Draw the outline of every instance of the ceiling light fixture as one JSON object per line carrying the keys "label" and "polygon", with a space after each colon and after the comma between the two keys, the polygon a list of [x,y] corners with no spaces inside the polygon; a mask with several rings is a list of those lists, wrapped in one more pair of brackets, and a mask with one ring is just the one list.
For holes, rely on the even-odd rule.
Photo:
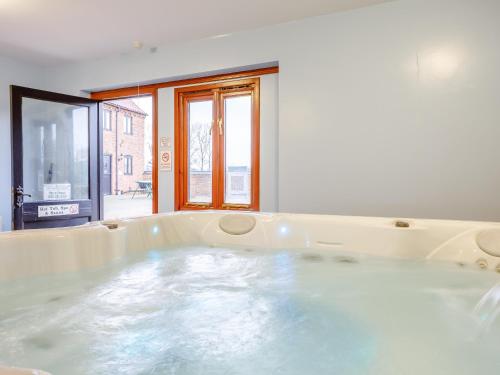
{"label": "ceiling light fixture", "polygon": [[132,44],[133,48],[138,49],[142,49],[143,45],[144,44],[140,41],[133,41]]}

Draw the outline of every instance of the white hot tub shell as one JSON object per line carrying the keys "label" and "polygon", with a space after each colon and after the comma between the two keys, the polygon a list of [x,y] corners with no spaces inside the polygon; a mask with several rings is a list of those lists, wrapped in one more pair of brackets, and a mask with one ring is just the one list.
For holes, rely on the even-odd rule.
{"label": "white hot tub shell", "polygon": [[207,212],[184,212],[154,215],[149,217],[94,224],[70,228],[5,232],[0,234],[0,280],[10,280],[54,273],[71,272],[102,266],[129,253],[174,246],[195,245],[205,245],[227,247],[241,246],[272,249],[288,248],[325,250],[329,249],[395,258],[426,259],[462,263],[490,270],[500,271],[500,223],[454,221],[353,217],[293,214],[237,213],[211,211]]}
{"label": "white hot tub shell", "polygon": [[[101,267],[128,254],[156,249],[196,245],[233,248],[238,247],[266,249],[313,249],[319,252],[332,250],[386,257],[453,262],[487,270],[500,272],[500,223],[352,217],[289,214],[210,212],[183,212],[157,215],[141,218],[99,223],[70,228],[5,232],[0,234],[0,282],[44,275],[80,271]],[[0,375],[46,374],[40,370],[5,368],[0,365]]]}

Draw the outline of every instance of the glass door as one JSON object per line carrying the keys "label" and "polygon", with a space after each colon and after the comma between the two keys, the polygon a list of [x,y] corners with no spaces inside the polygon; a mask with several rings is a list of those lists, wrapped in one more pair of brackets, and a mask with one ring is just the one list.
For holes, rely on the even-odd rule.
{"label": "glass door", "polygon": [[98,172],[99,161],[98,156],[99,143],[98,126],[98,102],[94,100],[15,86],[11,87],[12,102],[13,174],[13,213],[14,229],[29,229],[70,226],[82,224],[100,219]]}

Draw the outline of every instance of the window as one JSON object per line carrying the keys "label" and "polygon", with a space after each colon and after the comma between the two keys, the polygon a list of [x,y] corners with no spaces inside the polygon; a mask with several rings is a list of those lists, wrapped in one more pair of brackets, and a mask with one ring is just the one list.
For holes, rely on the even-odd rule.
{"label": "window", "polygon": [[125,115],[124,118],[124,134],[131,135],[133,134],[132,127],[132,116],[128,115]]}
{"label": "window", "polygon": [[111,111],[109,110],[104,110],[103,113],[103,126],[104,130],[110,131],[112,130],[111,119]]}
{"label": "window", "polygon": [[125,155],[124,158],[124,174],[127,175],[132,175],[133,173],[133,157],[129,155]]}
{"label": "window", "polygon": [[233,209],[258,210],[259,206],[259,78],[236,81],[230,81],[218,84],[176,89],[176,140],[176,169],[176,209]]}

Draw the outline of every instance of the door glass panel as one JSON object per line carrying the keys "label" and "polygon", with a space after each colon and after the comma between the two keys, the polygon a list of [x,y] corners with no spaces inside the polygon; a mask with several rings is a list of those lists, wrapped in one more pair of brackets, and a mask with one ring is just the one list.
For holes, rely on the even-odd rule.
{"label": "door glass panel", "polygon": [[[101,103],[104,110],[103,139],[103,171],[101,183],[101,189],[104,195],[103,204],[103,215],[105,220],[118,219],[151,215],[153,211],[153,153],[153,96],[146,95],[138,97],[111,100]],[[111,131],[106,130],[106,115],[110,121],[109,127]]]}
{"label": "door glass panel", "polygon": [[26,202],[48,200],[72,200],[89,199],[89,108],[28,98],[22,98],[23,177],[25,193],[32,195],[24,197]]}
{"label": "door glass panel", "polygon": [[250,94],[245,96],[229,97],[224,100],[225,138],[225,197],[224,202],[230,204],[251,204],[251,147],[252,143],[251,134],[251,124],[252,120],[251,116],[252,100]]}
{"label": "door glass panel", "polygon": [[196,203],[212,203],[212,131],[211,133],[213,114],[213,103],[211,99],[204,101],[193,101],[189,103],[188,114],[188,146],[189,150],[188,155],[189,177],[188,181],[189,202]]}

